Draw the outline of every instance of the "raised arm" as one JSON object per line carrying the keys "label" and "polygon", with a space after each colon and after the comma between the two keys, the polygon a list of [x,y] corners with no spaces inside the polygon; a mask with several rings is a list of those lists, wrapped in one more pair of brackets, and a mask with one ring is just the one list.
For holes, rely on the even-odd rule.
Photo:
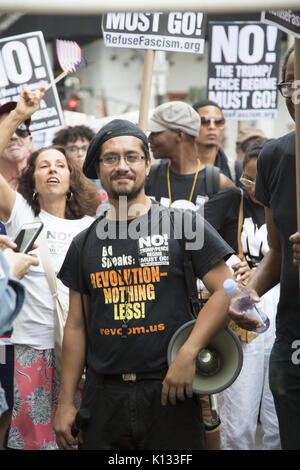
{"label": "raised arm", "polygon": [[6,118],[1,122],[0,127],[0,156],[7,146],[9,142],[11,137],[17,128],[29,118],[39,109],[41,100],[44,95],[44,88],[39,88],[41,89],[33,91],[25,90],[20,95],[16,108],[10,112]]}
{"label": "raised arm", "polygon": [[[15,109],[10,112],[7,116],[0,124],[0,156],[2,155],[17,127],[31,117],[33,113],[39,109],[40,102],[44,94],[44,88],[40,88],[39,90],[33,91],[24,90],[21,94],[19,100]],[[6,223],[9,218],[15,202],[16,195],[14,190],[10,186],[2,175],[0,175],[0,220]]]}

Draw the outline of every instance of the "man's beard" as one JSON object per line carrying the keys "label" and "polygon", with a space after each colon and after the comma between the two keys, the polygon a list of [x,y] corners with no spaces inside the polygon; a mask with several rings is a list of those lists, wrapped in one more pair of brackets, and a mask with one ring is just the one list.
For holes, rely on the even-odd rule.
{"label": "man's beard", "polygon": [[[145,179],[139,186],[134,188],[130,190],[123,189],[115,190],[111,187],[108,189],[105,188],[108,194],[109,198],[116,200],[117,200],[121,197],[127,197],[128,202],[129,201],[133,200],[140,194],[143,189],[145,185]],[[116,175],[114,179],[118,179],[116,178],[120,175]]]}
{"label": "man's beard", "polygon": [[214,142],[209,142],[205,144],[205,147],[209,148],[216,147],[217,147],[217,143],[216,141]]}

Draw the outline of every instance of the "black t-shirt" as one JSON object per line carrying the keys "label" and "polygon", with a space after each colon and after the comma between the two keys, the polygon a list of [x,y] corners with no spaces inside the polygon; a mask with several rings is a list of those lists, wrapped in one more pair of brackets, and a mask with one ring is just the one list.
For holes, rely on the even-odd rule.
{"label": "black t-shirt", "polygon": [[[170,199],[169,198],[167,179],[167,171],[169,160],[161,160],[159,164],[152,167],[146,182],[145,193],[150,196],[154,197],[156,201],[160,202],[162,198]],[[190,195],[193,185],[195,174],[180,175],[174,172],[170,169],[169,176],[170,174],[170,185],[172,202],[180,200],[189,200]],[[196,205],[197,195],[206,196],[206,183],[205,179],[206,175],[205,167],[203,170],[199,171],[193,194],[191,201]]]}
{"label": "black t-shirt", "polygon": [[235,174],[235,182],[236,186],[241,187],[242,185],[239,181],[243,173],[243,165],[240,161],[236,160],[235,160],[234,164]]}
{"label": "black t-shirt", "polygon": [[245,190],[244,194],[243,213],[242,241],[243,249],[243,253],[247,261],[250,268],[256,268],[259,264],[268,250],[268,239],[265,218],[265,211],[263,206],[252,201],[248,193]]}
{"label": "black t-shirt", "polygon": [[[238,252],[238,230],[239,212],[241,200],[241,193],[239,188],[233,187],[228,187],[211,196],[204,206],[204,217],[218,232],[227,243],[233,248],[235,252]],[[243,191],[243,225],[246,220],[251,219],[251,223],[254,231],[260,229],[265,223],[264,207],[252,201],[247,191]],[[243,252],[251,268],[256,267],[263,257],[263,252],[259,249],[252,253],[251,250],[251,245],[246,239],[243,248]],[[246,228],[244,225],[244,238],[247,237]]]}
{"label": "black t-shirt", "polygon": [[218,232],[225,241],[237,252],[238,250],[237,238],[238,222],[238,216],[241,197],[240,190],[235,187],[228,187],[211,196],[204,206],[204,217]]}
{"label": "black t-shirt", "polygon": [[218,167],[223,174],[225,174],[228,178],[232,180],[232,177],[230,169],[228,163],[228,159],[223,150],[219,147],[218,150],[215,161],[214,166]]}
{"label": "black t-shirt", "polygon": [[[189,313],[187,294],[182,266],[183,260],[182,242],[174,237],[174,226],[170,221],[170,211],[154,202],[148,213],[131,221],[115,222],[104,219],[99,220],[92,228],[86,242],[80,265],[80,252],[87,230],[81,233],[73,239],[60,272],[58,276],[66,286],[80,292],[80,275],[85,295],[89,295],[91,307],[90,318],[90,341],[88,351],[88,365],[98,373],[121,373],[159,370],[167,366],[167,348],[172,335],[183,324],[192,319]],[[186,238],[193,244],[192,235],[197,232],[200,242],[204,242],[203,248],[191,249],[192,259],[196,275],[201,278],[220,260],[230,255],[232,251],[211,226],[195,213],[185,211],[185,227]],[[128,335],[126,339],[122,338],[122,321],[126,310],[125,301],[129,299],[128,312]],[[182,211],[174,210],[175,226],[180,227],[177,216],[181,215]],[[107,233],[111,234],[109,239],[103,239]],[[176,234],[181,235],[177,228]]]}
{"label": "black t-shirt", "polygon": [[[189,201],[191,192],[192,192],[192,196],[191,201],[194,205],[194,209],[203,205],[206,195],[219,191],[219,170],[209,165],[198,172],[197,179],[193,190],[192,190],[194,183],[196,173],[184,175],[174,173],[171,169],[169,173],[170,179],[170,190],[172,203],[175,201]],[[146,182],[145,190],[146,194],[167,206],[170,206],[167,176],[167,171],[169,160],[161,160],[159,164],[152,167]],[[176,207],[183,207],[179,205]]]}
{"label": "black t-shirt", "polygon": [[264,147],[258,159],[258,170],[257,175],[255,197],[271,210],[271,214],[279,236],[281,247],[280,298],[278,306],[276,321],[277,336],[285,337],[290,340],[291,339],[300,337],[300,308],[299,285],[298,267],[293,263],[292,257],[292,244],[289,240],[290,235],[297,231],[296,183],[295,170],[295,133],[293,132],[280,138],[267,143]]}

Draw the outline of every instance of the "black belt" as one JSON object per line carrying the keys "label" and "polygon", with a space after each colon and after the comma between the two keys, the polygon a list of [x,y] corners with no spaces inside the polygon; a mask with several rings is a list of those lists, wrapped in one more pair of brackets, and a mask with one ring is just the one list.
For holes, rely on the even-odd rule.
{"label": "black belt", "polygon": [[134,372],[119,374],[99,374],[99,378],[101,378],[105,381],[131,382],[136,382],[146,380],[163,380],[167,372],[167,368],[159,371],[143,372],[134,373]]}

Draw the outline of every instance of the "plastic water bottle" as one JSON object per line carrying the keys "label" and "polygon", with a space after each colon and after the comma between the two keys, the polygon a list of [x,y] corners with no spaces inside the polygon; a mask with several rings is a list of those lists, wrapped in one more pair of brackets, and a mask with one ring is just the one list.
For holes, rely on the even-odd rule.
{"label": "plastic water bottle", "polygon": [[269,327],[270,323],[269,319],[266,314],[259,309],[251,297],[247,289],[239,285],[232,279],[226,279],[223,284],[224,289],[227,293],[230,305],[234,311],[239,312],[242,314],[245,314],[259,321],[260,325],[256,330],[252,330],[256,333],[262,333],[266,331]]}

